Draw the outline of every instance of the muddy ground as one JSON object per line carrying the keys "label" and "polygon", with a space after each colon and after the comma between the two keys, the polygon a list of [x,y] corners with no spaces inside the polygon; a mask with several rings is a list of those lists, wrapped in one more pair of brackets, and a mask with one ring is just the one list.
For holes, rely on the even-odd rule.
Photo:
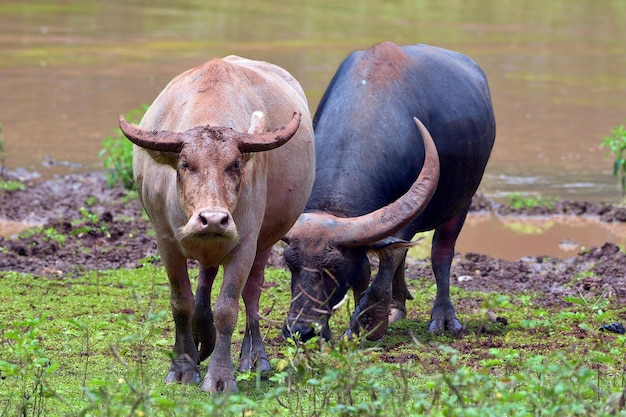
{"label": "muddy ground", "polygon": [[[3,271],[27,272],[42,276],[73,276],[90,269],[137,268],[154,261],[157,250],[153,232],[137,198],[121,188],[108,188],[102,173],[70,174],[49,181],[27,180],[25,190],[0,190],[0,220],[25,223],[41,226],[42,233],[22,233],[18,236],[0,238],[0,277]],[[590,248],[568,259],[560,259],[549,257],[529,257],[514,261],[495,259],[484,254],[470,253],[456,259],[452,268],[451,285],[473,290],[515,293],[533,291],[541,295],[535,302],[547,305],[559,304],[565,295],[604,296],[626,304],[626,255],[615,244],[607,243],[601,247]],[[559,201],[553,209],[537,208],[529,210],[515,210],[510,207],[496,204],[479,195],[473,201],[471,211],[491,211],[503,216],[528,216],[558,214],[597,216],[604,222],[626,222],[626,209],[602,204],[568,201]],[[408,262],[408,279],[432,275],[428,260]],[[269,262],[276,266],[283,267],[280,244]]]}

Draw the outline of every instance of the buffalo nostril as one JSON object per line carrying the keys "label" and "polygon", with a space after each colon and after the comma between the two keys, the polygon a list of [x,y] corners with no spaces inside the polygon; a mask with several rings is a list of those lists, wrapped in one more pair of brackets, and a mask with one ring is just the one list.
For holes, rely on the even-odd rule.
{"label": "buffalo nostril", "polygon": [[209,228],[209,227],[226,229],[229,225],[229,217],[228,213],[218,212],[205,211],[198,214],[199,222],[203,228]]}

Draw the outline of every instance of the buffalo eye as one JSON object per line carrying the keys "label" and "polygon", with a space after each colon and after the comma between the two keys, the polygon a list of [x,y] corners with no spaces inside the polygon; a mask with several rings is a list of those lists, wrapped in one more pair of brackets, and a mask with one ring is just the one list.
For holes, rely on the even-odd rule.
{"label": "buffalo eye", "polygon": [[300,265],[298,251],[289,244],[284,250],[283,255],[286,263],[292,272],[296,271],[300,269]]}
{"label": "buffalo eye", "polygon": [[241,172],[242,166],[243,164],[241,159],[238,159],[234,161],[229,169],[230,172],[233,173],[237,173]]}
{"label": "buffalo eye", "polygon": [[329,276],[331,279],[336,280],[335,276],[336,277],[340,275],[341,271],[344,267],[345,261],[345,257],[342,252],[335,247],[331,245],[327,245],[324,252],[324,267],[325,276]]}

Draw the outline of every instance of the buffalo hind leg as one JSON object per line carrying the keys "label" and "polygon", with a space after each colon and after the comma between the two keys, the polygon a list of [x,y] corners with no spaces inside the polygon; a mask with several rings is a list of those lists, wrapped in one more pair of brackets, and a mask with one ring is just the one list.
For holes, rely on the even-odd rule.
{"label": "buffalo hind leg", "polygon": [[456,242],[463,225],[469,209],[469,204],[456,215],[435,229],[431,251],[432,267],[435,276],[437,288],[436,296],[431,313],[431,318],[429,326],[429,330],[434,333],[442,333],[447,330],[459,335],[463,327],[456,316],[455,311],[450,298],[450,271]]}
{"label": "buffalo hind leg", "polygon": [[214,280],[218,271],[218,267],[213,267],[207,268],[200,265],[198,284],[196,292],[194,313],[192,319],[192,328],[194,340],[199,350],[199,362],[203,361],[210,356],[214,349],[216,337],[216,331],[214,323],[210,296]]}
{"label": "buffalo hind leg", "polygon": [[265,351],[259,325],[259,307],[261,291],[264,281],[264,272],[267,261],[271,252],[271,248],[257,254],[248,279],[244,288],[242,296],[245,304],[246,314],[246,328],[241,350],[239,371],[246,371],[254,369],[262,371],[270,371],[270,366],[269,361]]}

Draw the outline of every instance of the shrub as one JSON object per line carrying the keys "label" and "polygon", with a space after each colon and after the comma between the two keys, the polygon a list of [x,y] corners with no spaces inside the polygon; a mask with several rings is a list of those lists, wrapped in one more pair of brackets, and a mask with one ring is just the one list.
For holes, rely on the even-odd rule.
{"label": "shrub", "polygon": [[623,155],[626,148],[626,129],[624,125],[619,125],[611,131],[609,136],[605,136],[600,147],[608,147],[609,149],[607,156],[614,155],[613,175],[621,183],[622,196],[626,195],[626,160]]}
{"label": "shrub", "polygon": [[[129,190],[135,190],[132,167],[132,154],[133,144],[126,138],[118,127],[114,129],[112,135],[107,137],[103,141],[103,147],[99,153],[99,158],[102,159],[104,167],[107,171],[105,173],[108,187],[120,185]],[[138,124],[147,110],[149,106],[144,104],[140,108],[131,110],[125,117],[129,122]]]}
{"label": "shrub", "polygon": [[40,332],[39,325],[46,317],[30,319],[13,323],[16,328],[4,330],[0,341],[4,342],[9,349],[3,349],[5,357],[0,360],[0,379],[5,380],[13,385],[13,390],[7,398],[0,397],[3,403],[0,407],[0,415],[4,415],[3,410],[16,410],[16,415],[31,416],[40,416],[47,415],[48,399],[57,396],[49,384],[49,376],[59,365],[50,359],[39,343]]}

